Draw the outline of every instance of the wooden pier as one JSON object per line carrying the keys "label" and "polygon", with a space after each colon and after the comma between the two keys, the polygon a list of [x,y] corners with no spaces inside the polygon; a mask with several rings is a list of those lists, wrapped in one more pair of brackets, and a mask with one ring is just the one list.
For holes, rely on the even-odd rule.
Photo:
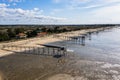
{"label": "wooden pier", "polygon": [[100,28],[98,29],[94,29],[84,32],[86,33],[76,32],[78,33],[74,32],[70,32],[62,34],[57,34],[52,37],[54,38],[58,38],[66,42],[70,43],[79,44],[80,46],[80,44],[84,46],[85,45],[85,41],[86,39],[91,40],[92,39],[91,35],[92,37],[92,34],[99,34],[97,33],[102,32],[106,30],[107,29],[109,28]]}
{"label": "wooden pier", "polygon": [[23,46],[9,45],[4,45],[0,48],[3,50],[4,50],[16,53],[30,54],[36,55],[40,55],[51,56],[59,55],[64,56],[66,55],[66,48],[57,46],[45,45],[40,45],[44,47],[36,47],[32,46],[34,47],[28,46]]}

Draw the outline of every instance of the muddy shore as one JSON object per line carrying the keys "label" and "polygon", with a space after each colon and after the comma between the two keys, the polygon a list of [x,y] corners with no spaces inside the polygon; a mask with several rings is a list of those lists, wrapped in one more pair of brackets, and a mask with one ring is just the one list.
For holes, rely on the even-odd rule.
{"label": "muddy shore", "polygon": [[[120,78],[120,64],[118,63],[111,63],[108,61],[101,60],[97,60],[95,56],[93,54],[95,53],[95,55],[99,56],[100,59],[104,59],[102,57],[105,57],[106,54],[102,54],[102,56],[101,55],[101,51],[95,49],[90,47],[82,47],[80,45],[80,52],[79,51],[75,53],[68,53],[68,55],[64,57],[58,58],[56,58],[52,56],[34,55],[30,54],[22,54],[16,53],[18,54],[12,54],[1,57],[0,58],[0,80],[119,80]],[[90,58],[87,58],[86,55],[88,55],[89,53]],[[84,49],[88,48],[88,51]],[[74,45],[73,47],[75,48],[76,46]],[[76,49],[79,48],[78,46]],[[112,58],[110,57],[109,57],[110,59]],[[34,44],[36,43],[31,43]],[[80,54],[78,55],[79,52]],[[91,53],[92,55],[90,55]]]}
{"label": "muddy shore", "polygon": [[64,67],[69,63],[70,59],[66,57],[67,58],[63,57],[58,59],[51,56],[46,56],[36,55],[20,54],[14,54],[0,58],[0,70],[2,70],[1,72],[4,74],[0,76],[4,77],[5,78],[0,80],[5,80],[3,79],[8,80],[42,80],[46,79],[49,75],[52,75],[57,73],[61,73],[63,71],[63,67]]}
{"label": "muddy shore", "polygon": [[117,80],[116,77],[118,78],[120,77],[119,75],[120,69],[120,65],[116,64],[112,64],[103,62],[88,60],[84,59],[77,55],[71,54],[66,57],[59,58],[55,58],[51,56],[32,55],[22,54],[13,54],[8,56],[0,58],[0,68],[2,75],[1,74],[2,78],[1,80],[105,80],[103,79],[110,80]]}

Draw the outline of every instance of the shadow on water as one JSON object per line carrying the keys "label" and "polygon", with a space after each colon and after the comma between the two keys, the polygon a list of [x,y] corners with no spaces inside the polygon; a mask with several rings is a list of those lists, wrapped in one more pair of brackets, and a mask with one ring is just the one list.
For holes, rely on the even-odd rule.
{"label": "shadow on water", "polygon": [[[116,28],[112,28],[110,29],[102,30],[98,32],[94,32],[87,35],[85,37],[84,41],[78,42],[81,40],[76,40],[77,36],[76,35],[75,39],[62,42],[52,43],[54,44],[63,45],[72,50],[74,50],[74,53],[79,54],[80,57],[88,60],[95,60],[99,61],[115,63],[119,63],[120,59],[119,60],[120,54],[119,55],[120,49],[120,41],[119,43],[120,39],[119,37],[120,33],[120,29]],[[83,44],[80,43],[83,42]]]}
{"label": "shadow on water", "polygon": [[27,47],[23,46],[23,47],[16,46],[12,47],[14,46],[8,46],[10,47],[6,47],[1,50],[8,51],[14,53],[27,54],[40,55],[46,56],[50,56],[61,55],[61,56],[65,55],[66,51],[66,50],[60,47],[60,48],[44,47]]}
{"label": "shadow on water", "polygon": [[52,57],[56,58],[60,58],[64,55],[55,55]]}

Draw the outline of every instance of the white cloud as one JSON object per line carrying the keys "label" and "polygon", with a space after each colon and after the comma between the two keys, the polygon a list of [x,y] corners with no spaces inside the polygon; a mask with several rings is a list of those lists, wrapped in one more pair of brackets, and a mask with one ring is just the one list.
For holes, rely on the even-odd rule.
{"label": "white cloud", "polygon": [[39,11],[39,8],[34,8],[35,11]]}
{"label": "white cloud", "polygon": [[108,22],[106,23],[119,23],[120,21],[120,14],[119,16],[120,12],[120,5],[113,5],[111,6],[103,7],[95,10],[91,12],[92,15],[94,20],[93,21],[98,23],[99,22],[104,23]]}
{"label": "white cloud", "polygon": [[65,10],[63,9],[54,9],[49,13],[52,15],[54,15],[62,12],[63,11]]}
{"label": "white cloud", "polygon": [[18,4],[14,3],[11,5],[15,6]]}
{"label": "white cloud", "polygon": [[68,9],[75,9],[88,8],[95,8],[109,6],[115,4],[120,4],[120,0],[52,0],[55,2],[60,3],[58,2],[63,2],[64,5],[67,6]]}
{"label": "white cloud", "polygon": [[8,3],[8,5],[4,3],[2,4],[0,4],[0,8],[2,8],[10,6]]}
{"label": "white cloud", "polygon": [[[34,8],[30,10],[26,10],[19,8],[9,8],[9,5],[5,4],[0,4],[0,22],[8,22],[6,21],[13,23],[11,22],[16,22],[21,23],[19,22],[34,23],[50,23],[54,22],[55,23],[60,21],[60,22],[64,21],[65,23],[66,19],[64,18],[51,17],[54,16],[52,15],[57,16],[64,16],[68,18],[68,20],[67,18],[68,23],[100,23],[119,23],[120,21],[120,15],[119,17],[120,11],[120,0],[54,0],[52,1],[56,4],[59,4],[60,2],[61,6],[56,7],[59,9],[53,8],[50,13],[45,13],[51,15],[53,16],[46,16],[45,17],[43,10],[42,10],[38,8]],[[8,0],[11,2],[16,3],[25,0]]]}
{"label": "white cloud", "polygon": [[57,22],[62,22],[60,21],[65,20],[65,18],[60,18],[48,16],[43,15],[43,10],[38,9],[40,8],[35,8],[31,10],[26,10],[19,8],[8,8],[6,4],[0,4],[0,24],[5,22],[12,23],[24,23],[24,22],[28,23],[32,22],[30,23],[40,23],[45,22],[43,23]]}
{"label": "white cloud", "polygon": [[105,2],[111,3],[116,2],[120,2],[120,0],[102,0]]}
{"label": "white cloud", "polygon": [[59,3],[63,0],[51,0],[55,3]]}
{"label": "white cloud", "polygon": [[[9,2],[24,2],[26,0],[7,0]],[[4,0],[4,1],[5,1],[5,0]]]}

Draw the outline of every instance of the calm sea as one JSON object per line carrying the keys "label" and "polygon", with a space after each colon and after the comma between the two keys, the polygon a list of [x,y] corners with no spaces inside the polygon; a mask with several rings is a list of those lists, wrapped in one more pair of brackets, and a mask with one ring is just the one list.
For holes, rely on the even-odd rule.
{"label": "calm sea", "polygon": [[116,28],[114,28],[99,32],[100,33],[93,33],[91,36],[91,40],[89,40],[88,36],[85,40],[85,46],[83,46],[79,44],[73,43],[75,42],[71,42],[63,41],[65,42],[55,43],[61,45],[68,47],[67,48],[67,49],[75,51],[74,52],[74,54],[79,55],[80,58],[83,59],[88,60],[92,60],[106,62],[115,63],[120,64],[120,28],[118,27]]}

